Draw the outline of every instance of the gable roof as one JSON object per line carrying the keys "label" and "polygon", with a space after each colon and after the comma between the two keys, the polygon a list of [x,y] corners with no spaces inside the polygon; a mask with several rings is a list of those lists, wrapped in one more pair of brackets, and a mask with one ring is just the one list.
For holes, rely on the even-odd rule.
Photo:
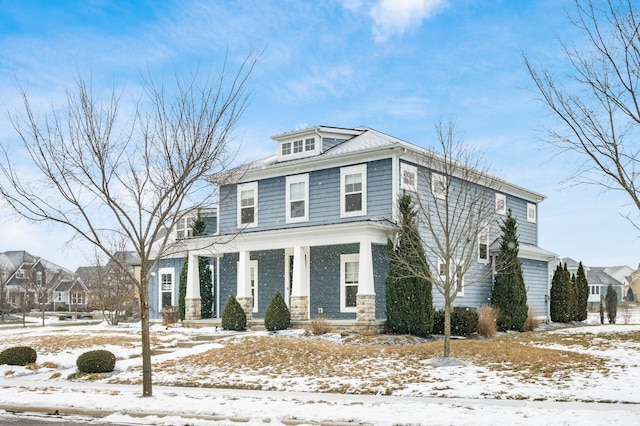
{"label": "gable roof", "polygon": [[[273,136],[274,139],[298,133],[318,132],[332,130],[338,132],[342,131],[348,139],[313,156],[282,161],[277,154],[256,161],[243,168],[234,170],[243,182],[286,175],[303,173],[325,167],[336,167],[379,159],[388,158],[393,155],[414,161],[427,155],[437,160],[443,157],[439,154],[365,126],[354,129],[343,129],[326,126],[318,126],[313,128]],[[499,191],[511,194],[535,203],[544,200],[545,196],[501,179],[491,176],[490,179],[496,182],[499,187]],[[218,179],[213,175],[210,180],[215,183]]]}
{"label": "gable roof", "polygon": [[606,267],[591,267],[587,279],[589,285],[598,285],[607,286],[610,284],[614,286],[620,286],[624,285],[624,284],[606,272]]}

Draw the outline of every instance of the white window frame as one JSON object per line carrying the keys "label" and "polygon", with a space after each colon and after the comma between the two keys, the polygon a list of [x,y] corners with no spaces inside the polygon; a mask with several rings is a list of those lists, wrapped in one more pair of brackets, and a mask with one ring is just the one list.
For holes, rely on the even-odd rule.
{"label": "white window frame", "polygon": [[158,291],[159,303],[158,305],[159,309],[163,309],[162,300],[162,294],[168,291],[163,291],[163,275],[167,275],[171,277],[171,289],[169,290],[171,295],[171,301],[170,306],[175,306],[175,272],[174,268],[160,268],[158,271]]}
{"label": "white window frame", "polygon": [[196,220],[195,216],[191,215],[187,215],[182,217],[176,222],[175,237],[176,240],[184,239],[193,237],[193,226]]}
{"label": "white window frame", "polygon": [[292,142],[293,147],[292,154],[300,154],[304,152],[305,150],[305,143],[304,139],[297,139]]}
{"label": "white window frame", "polygon": [[[438,199],[445,199],[447,191],[447,177],[439,173],[433,172],[431,174],[431,187],[433,196]],[[443,191],[438,191],[441,189]]]}
{"label": "white window frame", "polygon": [[[257,227],[258,223],[258,182],[252,182],[250,183],[238,184],[237,189],[237,226],[239,229]],[[250,223],[242,223],[242,199],[241,195],[243,191],[249,191],[254,190],[253,206],[254,212],[254,221]],[[245,208],[248,206],[244,206]]]}
{"label": "white window frame", "polygon": [[[483,225],[478,233],[478,262],[483,263],[489,263],[489,243],[490,229],[488,225]],[[482,253],[481,247],[483,244],[485,247],[485,255],[484,259],[481,255]]]}
{"label": "white window frame", "polygon": [[[286,202],[285,207],[286,223],[292,223],[307,222],[309,219],[309,177],[308,173],[303,175],[287,176],[286,179]],[[291,195],[290,190],[291,184],[303,183],[304,187],[304,200],[291,200]],[[304,215],[299,217],[291,217],[291,203],[294,201],[304,201]]]}
{"label": "white window frame", "polygon": [[496,200],[496,213],[502,215],[506,215],[507,210],[506,205],[506,194],[497,193],[495,194]]}
{"label": "white window frame", "polygon": [[[340,311],[347,313],[353,313],[357,312],[357,301],[356,306],[350,307],[346,306],[347,285],[346,278],[346,263],[358,263],[359,267],[359,254],[342,254],[340,257]],[[359,275],[358,277],[358,282],[355,287],[359,287]],[[349,287],[353,285],[352,283],[349,283]],[[358,271],[359,274],[359,268]]]}
{"label": "white window frame", "polygon": [[591,285],[590,288],[590,295],[597,296],[601,295],[600,294],[600,286],[598,285]]}
{"label": "white window frame", "polygon": [[[340,169],[340,205],[341,217],[346,217],[365,216],[367,213],[367,164],[355,165],[357,166],[344,167]],[[361,209],[357,211],[346,211],[346,196],[348,195],[346,192],[346,176],[361,174],[362,178],[361,189]],[[355,191],[349,194],[357,193]]]}
{"label": "white window frame", "polygon": [[536,223],[537,221],[537,205],[533,203],[527,203],[527,221],[532,223]]}
{"label": "white window frame", "polygon": [[281,156],[283,156],[283,157],[291,155],[292,151],[292,142],[282,142],[281,145]]}
{"label": "white window frame", "polygon": [[[438,273],[443,284],[445,281],[445,277],[442,273],[442,268],[445,264],[444,259],[438,259]],[[453,260],[450,273],[454,279],[454,285],[456,285],[456,279],[454,271],[459,266],[461,262],[458,260]],[[465,287],[464,282],[464,274],[462,277],[462,283],[460,291],[457,294],[457,296],[464,296],[464,291]]]}
{"label": "white window frame", "polygon": [[251,260],[249,263],[249,275],[251,283],[250,282],[250,287],[253,300],[252,302],[253,304],[252,312],[257,314],[258,310],[258,301],[259,287],[258,260]]}
{"label": "white window frame", "polygon": [[[417,167],[406,163],[401,163],[400,168],[400,175],[401,189],[413,192],[417,192],[417,182],[418,180]],[[408,183],[405,179],[405,174],[409,174],[413,175],[413,183]]]}

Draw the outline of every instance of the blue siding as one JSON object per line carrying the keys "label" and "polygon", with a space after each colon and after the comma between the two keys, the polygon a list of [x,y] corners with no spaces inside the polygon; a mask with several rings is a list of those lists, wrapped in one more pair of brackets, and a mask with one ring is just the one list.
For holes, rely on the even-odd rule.
{"label": "blue siding", "polygon": [[534,317],[547,317],[549,313],[548,310],[548,304],[545,300],[545,297],[548,293],[548,266],[547,262],[525,259],[520,259],[523,271],[525,286],[527,293],[527,304],[533,311]]}
{"label": "blue siding", "polygon": [[513,216],[517,219],[519,241],[522,243],[526,243],[534,245],[538,245],[537,236],[537,223],[529,222],[527,220],[527,201],[513,196],[507,195],[507,209],[511,209]]}
{"label": "blue siding", "polygon": [[268,306],[278,290],[283,297],[285,296],[284,289],[284,261],[285,257],[284,250],[269,250],[271,251],[251,252],[251,260],[257,260],[258,264],[258,312],[253,313],[254,318],[264,318],[265,313]]}
{"label": "blue siding", "polygon": [[157,319],[161,318],[159,304],[159,270],[162,268],[169,268],[173,269],[174,275],[173,291],[174,289],[173,299],[177,307],[178,302],[179,280],[180,272],[185,261],[185,258],[170,258],[168,259],[163,259],[157,262],[155,269],[155,273],[150,279],[148,285],[148,290],[150,317],[152,319]]}
{"label": "blue siding", "polygon": [[[258,182],[258,226],[254,228],[247,228],[245,232],[251,232],[296,227],[327,224],[374,219],[391,219],[393,207],[391,177],[392,171],[392,159],[386,159],[367,163],[367,215],[347,218],[340,218],[340,167],[313,171],[309,173],[309,222],[286,224],[285,216],[286,202],[286,181],[285,177],[265,179]],[[237,232],[237,216],[236,185],[225,185],[220,190],[220,233],[225,234]]]}

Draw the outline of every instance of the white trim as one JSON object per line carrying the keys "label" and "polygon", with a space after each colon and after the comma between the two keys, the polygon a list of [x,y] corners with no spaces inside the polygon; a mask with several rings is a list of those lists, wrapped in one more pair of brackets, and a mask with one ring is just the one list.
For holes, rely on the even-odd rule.
{"label": "white trim", "polygon": [[[367,165],[365,164],[355,165],[357,166],[344,167],[340,169],[340,215],[343,219],[345,217],[364,216],[367,214]],[[361,174],[361,186],[360,191],[351,191],[349,194],[354,194],[360,192],[361,196],[361,209],[356,211],[346,211],[346,196],[348,195],[346,192],[346,180],[347,176],[358,175],[356,174]]]}
{"label": "white trim", "polygon": [[[357,312],[357,306],[347,307],[346,304],[346,289],[347,285],[346,280],[346,263],[358,263],[356,270],[359,275],[359,262],[360,256],[359,254],[341,254],[340,257],[340,312],[353,313]],[[358,277],[358,281],[354,284],[350,282],[350,286],[354,286],[358,287],[359,281],[359,276]]]}
{"label": "white trim", "polygon": [[495,194],[496,200],[496,213],[502,215],[506,215],[507,208],[506,207],[506,195],[501,193],[497,193]]}
{"label": "white trim", "polygon": [[[489,225],[484,225],[486,226],[482,226],[478,234],[478,262],[483,263],[489,263],[489,243],[490,229]],[[486,246],[484,252],[485,256],[484,258],[481,256],[482,252],[481,247],[482,245]]]}
{"label": "white trim", "polygon": [[[249,182],[251,183],[237,184],[237,226],[239,229],[257,227],[258,223],[258,182]],[[243,208],[242,203],[241,194],[246,191],[253,191],[253,204],[252,208],[254,209],[253,213],[254,215],[253,222],[247,223],[242,223],[242,217],[241,213]],[[244,206],[244,208],[248,208],[251,206]]]}
{"label": "white trim", "polygon": [[447,177],[444,175],[435,172],[431,172],[431,188],[433,196],[438,199],[445,199],[447,192]]}
{"label": "white trim", "polygon": [[163,275],[167,275],[171,277],[171,289],[169,290],[171,295],[171,301],[170,305],[173,306],[175,305],[175,269],[170,267],[166,267],[158,269],[158,293],[159,301],[158,305],[159,309],[163,308],[162,302],[163,300],[163,293],[165,293],[162,288],[163,284]]}
{"label": "white trim", "polygon": [[[418,182],[418,176],[417,167],[407,163],[401,161],[400,166],[400,177],[401,189],[406,191],[417,192]],[[413,176],[412,182],[408,182],[405,178],[405,175],[409,176]]]}
{"label": "white trim", "polygon": [[[286,188],[285,192],[286,194],[285,207],[286,223],[292,223],[307,222],[309,219],[309,174],[302,174],[304,175],[286,176]],[[291,184],[302,183],[304,188],[304,198],[301,200],[293,200],[296,201],[304,201],[304,215],[297,217],[291,217],[291,192],[290,194]]]}
{"label": "white trim", "polygon": [[532,203],[527,203],[527,221],[532,223],[536,223],[537,221],[537,205]]}
{"label": "white trim", "polygon": [[253,277],[253,281],[250,286],[252,292],[253,302],[253,307],[252,312],[257,314],[259,305],[258,304],[259,285],[258,262],[257,260],[250,260],[249,265],[249,277],[250,283]]}

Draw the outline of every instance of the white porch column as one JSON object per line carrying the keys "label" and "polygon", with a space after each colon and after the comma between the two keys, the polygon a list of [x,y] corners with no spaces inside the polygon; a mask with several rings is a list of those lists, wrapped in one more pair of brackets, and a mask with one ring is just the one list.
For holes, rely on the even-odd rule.
{"label": "white porch column", "polygon": [[185,320],[192,320],[201,319],[201,302],[199,276],[199,267],[198,256],[188,252],[187,279],[185,302]]}
{"label": "white porch column", "polygon": [[237,275],[237,300],[245,312],[248,321],[252,319],[253,303],[253,298],[251,292],[250,260],[250,251],[239,251],[239,257]]}
{"label": "white porch column", "polygon": [[306,260],[305,251],[301,246],[294,247],[293,260],[292,282],[291,299],[291,320],[304,320],[308,319],[309,305],[309,290],[307,280]]}
{"label": "white porch column", "polygon": [[371,321],[375,320],[375,294],[371,240],[365,239],[360,242],[359,261],[358,290],[356,298],[357,314],[357,321]]}

